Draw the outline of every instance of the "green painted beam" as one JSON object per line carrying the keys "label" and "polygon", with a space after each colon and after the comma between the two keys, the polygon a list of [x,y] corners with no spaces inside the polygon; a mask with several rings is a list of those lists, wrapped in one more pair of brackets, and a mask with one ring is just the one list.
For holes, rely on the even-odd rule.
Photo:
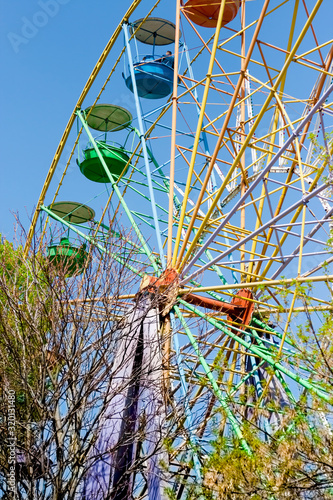
{"label": "green painted beam", "polygon": [[209,317],[198,309],[182,299],[177,300],[188,309],[207,321],[218,329],[224,332],[228,336],[232,338],[251,352],[263,359],[275,369],[277,369],[307,389],[312,391],[322,399],[328,402],[332,402],[332,397],[330,397],[321,390],[317,389],[313,384],[287,369],[279,361],[275,361],[270,355],[264,352],[264,350],[248,342],[230,330],[226,328],[213,318]]}
{"label": "green painted beam", "polygon": [[237,420],[229,406],[227,398],[223,394],[218,385],[210,369],[210,368],[203,355],[202,355],[197,342],[190,330],[181,312],[177,306],[173,307],[195,351],[207,377],[211,384],[215,395],[219,401],[229,420],[235,433],[239,440],[243,449],[250,456],[252,456],[252,452],[250,448],[243,435],[240,425]]}
{"label": "green painted beam", "polygon": [[120,191],[116,179],[112,175],[109,170],[94,139],[84,118],[82,111],[79,108],[76,113],[80,120],[88,136],[90,141],[94,148],[104,169],[119,200],[141,244],[155,271],[159,274],[159,269],[155,258],[152,252],[149,248],[146,241],[138,227],[133,217],[131,212],[126,203]]}

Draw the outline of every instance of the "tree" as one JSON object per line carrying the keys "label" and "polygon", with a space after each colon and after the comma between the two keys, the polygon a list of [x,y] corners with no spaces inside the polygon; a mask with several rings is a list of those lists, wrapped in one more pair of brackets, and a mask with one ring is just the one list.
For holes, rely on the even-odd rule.
{"label": "tree", "polygon": [[[156,379],[160,379],[160,365],[155,361],[156,373],[146,373],[153,366],[143,353],[144,331],[152,320],[158,324],[158,311],[151,302],[148,308],[143,305],[150,300],[145,294],[134,296],[131,291],[138,290],[140,277],[134,278],[127,266],[131,256],[126,240],[110,237],[108,255],[101,257],[94,248],[89,249],[90,263],[81,276],[66,277],[71,263],[56,266],[43,256],[46,252],[33,252],[26,261],[22,255],[22,250],[3,240],[0,247],[0,375],[1,379],[0,428],[0,498],[11,498],[11,464],[12,442],[15,446],[16,464],[14,478],[17,498],[60,499],[84,498],[92,499],[98,485],[104,498],[121,498],[134,471],[149,479],[149,470],[146,475],[142,470],[151,468],[147,456],[155,456],[162,446],[161,430],[155,427],[162,425],[160,408],[163,404]],[[112,481],[102,485],[100,471],[101,461],[111,461],[115,472]],[[160,349],[159,341],[150,338],[150,356],[156,360]],[[143,457],[140,447],[147,436],[150,444]],[[142,385],[138,381],[144,378],[146,399],[141,399]],[[137,405],[141,405],[140,416],[147,422],[137,421]],[[16,421],[11,420],[9,408],[14,406]],[[112,254],[122,255],[121,263],[108,256]],[[156,437],[149,440],[149,432]]]}
{"label": "tree", "polygon": [[[272,433],[265,432],[259,427],[260,401],[255,402],[254,407],[247,416],[243,429],[245,437],[252,451],[252,455],[246,454],[235,438],[232,444],[218,428],[211,444],[212,450],[203,468],[204,482],[199,494],[204,498],[224,500],[245,499],[328,499],[333,498],[333,432],[331,428],[332,402],[324,402],[310,391],[304,390],[300,400],[293,406],[277,406],[270,408],[280,414],[280,424]],[[312,375],[312,381],[316,382],[330,394],[332,394],[333,380],[332,360],[333,356],[333,315],[331,311],[323,314],[324,321],[321,327],[315,328],[310,312],[311,301],[307,298],[312,294],[308,287],[298,291],[303,300],[306,321],[300,324],[293,337],[289,336],[295,351],[294,362]],[[245,404],[250,401],[245,399]]]}
{"label": "tree", "polygon": [[[155,286],[149,280],[137,294],[145,269],[135,279],[130,269],[132,246],[127,239],[112,235],[110,239],[107,254],[101,258],[97,250],[90,247],[88,264],[83,273],[68,277],[72,262],[56,265],[45,258],[46,250],[32,252],[28,259],[23,259],[22,250],[3,240],[0,248],[0,375],[1,379],[0,428],[0,498],[11,498],[12,477],[18,499],[118,499],[129,498],[134,476],[143,496],[156,483],[174,499],[164,468],[169,469],[167,451],[172,458],[177,445],[174,435],[185,417],[178,408],[167,420],[165,409],[160,327],[160,315],[169,297],[166,289],[166,302],[157,303],[157,295],[148,291]],[[227,438],[219,428],[202,465],[203,485],[193,483],[186,436],[183,445],[183,466],[178,462],[175,474],[178,485],[184,482],[186,498],[229,499],[332,498],[333,478],[333,435],[325,415],[331,411],[329,406],[307,391],[294,407],[277,406],[264,409],[279,414],[279,425],[270,434],[258,426],[259,401],[251,397],[251,383],[243,394],[251,403],[251,411],[244,411],[240,404],[233,407],[245,419],[244,436],[253,453],[251,457],[243,451],[237,439]],[[298,360],[331,392],[333,380],[332,363],[333,349],[332,316],[329,312],[321,329],[317,331],[308,310],[308,290],[299,289],[308,320],[298,331],[294,343]],[[221,350],[220,366],[215,366],[218,374],[225,360]],[[16,419],[13,424],[11,411],[14,406]],[[13,447],[15,468],[11,474]],[[221,414],[220,425],[226,420],[222,409]],[[170,392],[169,408],[173,407]]]}
{"label": "tree", "polygon": [[249,457],[235,444],[235,448],[231,451],[225,440],[217,438],[213,445],[214,450],[205,466],[204,473],[205,477],[203,491],[204,498],[231,499],[245,498],[258,499],[294,499],[307,498],[325,499],[332,498],[333,492],[333,463],[332,459],[333,443],[331,431],[314,419],[309,425],[308,410],[304,407],[290,412],[285,418],[284,425],[278,432],[271,436],[267,436],[265,441],[249,424],[245,434],[253,452],[253,456]]}

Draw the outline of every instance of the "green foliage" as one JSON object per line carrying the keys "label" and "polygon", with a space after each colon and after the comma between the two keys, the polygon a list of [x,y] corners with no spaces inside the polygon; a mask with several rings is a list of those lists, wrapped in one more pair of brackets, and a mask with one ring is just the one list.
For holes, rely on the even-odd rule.
{"label": "green foliage", "polygon": [[[13,244],[2,238],[0,246],[0,387],[1,403],[5,405],[6,395],[9,390],[15,391],[16,405],[16,419],[21,422],[35,422],[39,420],[40,416],[39,406],[35,396],[39,392],[44,377],[41,368],[45,353],[44,348],[50,326],[46,312],[48,307],[48,300],[47,293],[48,285],[42,270],[43,260],[41,256],[25,259],[23,255],[23,250],[21,246],[14,248]],[[40,301],[43,296],[43,307],[35,308],[35,304]],[[19,433],[19,438],[24,439],[23,433]]]}
{"label": "green foliage", "polygon": [[307,498],[320,498],[324,499],[333,498],[330,488],[333,483],[332,467],[333,463],[333,443],[326,429],[316,421],[316,425],[310,425],[306,407],[299,406],[296,411],[290,409],[284,418],[284,425],[268,440],[263,439],[262,433],[248,422],[243,428],[244,436],[253,451],[253,456],[249,456],[242,450],[236,439],[231,442],[220,435],[212,442],[213,450],[203,467],[204,481],[201,493],[202,498],[209,499],[274,499],[278,500],[286,498],[295,500],[303,497],[303,493],[307,491]]}
{"label": "green foliage", "polygon": [[[325,146],[319,143],[318,139],[316,134],[312,133],[311,132],[308,136],[313,146],[312,153],[312,159],[320,162],[321,163],[325,164],[329,163],[330,159],[330,155]],[[325,141],[329,144],[332,142],[333,138],[333,132],[326,132],[325,135]]]}

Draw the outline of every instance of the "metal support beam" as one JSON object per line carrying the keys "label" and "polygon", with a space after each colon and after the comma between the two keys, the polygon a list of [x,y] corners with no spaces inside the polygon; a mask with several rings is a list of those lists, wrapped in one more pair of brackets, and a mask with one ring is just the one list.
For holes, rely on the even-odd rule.
{"label": "metal support beam", "polygon": [[208,379],[212,386],[213,391],[220,403],[228,418],[237,437],[240,441],[242,447],[246,453],[250,456],[252,456],[252,452],[249,446],[244,437],[239,423],[230,408],[226,397],[222,393],[212,373],[206,360],[200,351],[199,346],[195,338],[191,332],[181,312],[177,306],[175,306],[175,311],[182,324],[183,327],[191,343],[206,374]]}
{"label": "metal support beam", "polygon": [[155,258],[152,253],[147,244],[145,239],[142,234],[134,219],[132,214],[127,205],[122,195],[115,179],[110,172],[102,155],[94,139],[84,118],[83,114],[81,110],[77,110],[76,114],[79,118],[99,159],[101,163],[120,202],[141,244],[155,271],[158,272],[159,270]]}
{"label": "metal support beam", "polygon": [[269,365],[283,373],[305,388],[313,392],[322,399],[328,402],[332,401],[330,395],[325,393],[324,390],[317,389],[313,384],[294,373],[289,370],[279,362],[276,362],[273,357],[262,349],[248,342],[227,328],[220,322],[211,317],[210,317],[203,313],[198,309],[189,304],[180,298],[179,302],[186,308],[205,320],[245,347],[249,351],[267,362]]}
{"label": "metal support beam", "polygon": [[185,373],[183,367],[183,358],[180,349],[177,331],[175,327],[175,317],[172,311],[170,315],[171,320],[172,330],[175,332],[173,336],[173,344],[175,349],[176,355],[176,361],[180,378],[180,382],[183,399],[184,409],[186,421],[186,428],[189,434],[189,439],[193,454],[193,459],[194,467],[196,478],[200,485],[202,481],[201,465],[199,461],[198,455],[196,450],[198,446],[196,436],[193,431],[194,430],[191,410],[188,398],[188,392],[186,378]]}
{"label": "metal support beam", "polygon": [[[242,239],[230,248],[223,252],[198,270],[182,280],[181,283],[183,285],[190,281],[198,275],[213,265],[220,261],[226,256],[236,250],[248,241],[249,241],[262,232],[290,213],[295,211],[298,207],[306,205],[310,199],[318,195],[322,191],[328,187],[325,184],[318,187],[318,188],[304,196],[299,200],[288,208],[264,224],[244,238]],[[206,249],[208,242],[212,242],[212,237],[210,237],[206,243],[202,247],[183,272],[184,276],[194,262],[202,252]],[[223,222],[213,234],[215,238],[220,230],[221,226],[225,226]],[[229,214],[225,219],[230,220]],[[239,205],[237,202],[235,209]],[[232,211],[234,214],[235,210]]]}
{"label": "metal support beam", "polygon": [[[212,234],[185,268],[183,274],[186,274],[188,271],[202,254],[205,250],[215,239],[231,218],[238,210],[253,191],[279,159],[297,137],[301,134],[302,130],[311,119],[316,112],[320,109],[333,90],[333,83],[322,96],[308,114],[302,121],[280,149],[278,153],[276,153],[272,159],[255,180],[248,188],[244,194]],[[189,248],[187,253],[193,250]]]}
{"label": "metal support beam", "polygon": [[166,268],[166,263],[163,250],[163,246],[161,236],[154,193],[151,176],[148,154],[145,136],[144,126],[142,118],[140,102],[137,87],[133,64],[133,60],[129,41],[128,24],[124,23],[122,26],[124,32],[126,48],[131,76],[136,109],[141,142],[145,165],[152,210],[154,220],[156,236],[162,267]]}

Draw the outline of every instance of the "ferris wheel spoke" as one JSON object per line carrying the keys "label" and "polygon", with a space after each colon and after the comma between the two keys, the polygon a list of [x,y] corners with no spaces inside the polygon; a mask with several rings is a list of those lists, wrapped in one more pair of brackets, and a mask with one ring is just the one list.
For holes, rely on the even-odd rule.
{"label": "ferris wheel spoke", "polygon": [[[293,139],[299,135],[306,124],[318,110],[326,100],[333,90],[333,85],[331,85],[321,98],[299,125],[292,136],[288,139],[278,153],[275,154],[273,158],[266,167],[262,170],[260,174],[250,186],[246,192],[236,204],[223,221],[198,252],[192,261],[183,269],[185,274],[202,253],[205,249],[214,239],[233,215],[242,205],[249,195],[270,170],[275,163],[282,154],[289,146],[292,143]],[[195,237],[186,255],[188,255],[197,241],[197,237]],[[212,211],[212,208],[210,208],[201,226],[205,224]],[[219,197],[220,197],[218,192],[215,198],[215,205]],[[219,191],[223,192],[225,181]],[[324,189],[323,185],[320,190],[317,194]]]}
{"label": "ferris wheel spoke", "polygon": [[178,76],[179,58],[179,44],[180,22],[180,0],[177,0],[176,7],[176,29],[175,48],[174,67],[173,84],[172,107],[172,123],[171,140],[170,163],[169,197],[169,202],[168,207],[169,211],[168,224],[167,260],[167,266],[171,268],[172,260],[172,244],[173,222],[174,193],[175,173],[176,147],[176,135],[177,113]]}
{"label": "ferris wheel spoke", "polygon": [[158,217],[157,212],[154,192],[151,175],[146,142],[145,137],[145,132],[143,126],[143,121],[142,119],[138,93],[134,71],[133,61],[129,43],[128,28],[126,21],[123,25],[127,52],[132,81],[133,91],[134,95],[138,121],[139,123],[139,132],[144,158],[150,198],[156,234],[157,242],[159,250],[160,258],[163,267],[165,267],[165,260]]}
{"label": "ferris wheel spoke", "polygon": [[201,104],[201,111],[198,120],[196,132],[187,179],[185,191],[185,202],[182,207],[179,225],[176,237],[173,260],[171,265],[175,266],[176,264],[177,255],[181,237],[181,229],[184,221],[185,215],[187,198],[189,194],[196,156],[201,133],[205,110],[206,107],[213,69],[218,44],[218,40],[222,24],[223,15],[225,7],[226,0],[222,0],[220,6],[214,40],[206,80],[204,92]]}
{"label": "ferris wheel spoke", "polygon": [[277,369],[282,373],[294,380],[305,388],[313,392],[322,399],[326,401],[331,400],[323,388],[319,389],[312,383],[307,380],[300,377],[285,367],[280,362],[276,362],[269,353],[265,353],[263,350],[256,346],[251,344],[228,329],[213,318],[206,315],[196,308],[182,299],[178,301],[189,310],[195,312],[196,315],[204,319],[211,324],[242,345],[250,352],[262,358],[271,366]]}
{"label": "ferris wheel spoke", "polygon": [[[264,377],[266,381],[265,387],[258,396],[259,396],[258,400],[259,404],[264,398],[268,392],[272,392],[272,399],[280,397],[279,407],[288,406],[288,403],[295,404],[296,402],[295,398],[292,393],[290,389],[286,383],[280,371],[274,368],[272,373],[269,375],[265,371]],[[273,341],[272,335],[270,335],[270,338],[265,337],[264,340],[259,336],[256,330],[251,329],[251,334],[256,340],[259,345],[266,348],[267,344],[273,346],[276,350],[277,346]],[[280,337],[282,336],[278,335],[281,340],[281,343],[279,348],[279,352],[284,352],[284,357],[287,358],[295,353],[289,350],[287,352],[283,344],[287,340]],[[270,391],[269,385],[273,382],[276,388]]]}
{"label": "ferris wheel spoke", "polygon": [[[190,234],[192,228],[207,185],[217,158],[218,153],[231,116],[233,111],[234,105],[238,96],[239,91],[245,77],[245,72],[250,60],[253,49],[265,15],[266,10],[270,0],[266,0],[254,33],[252,41],[248,50],[247,56],[243,66],[243,70],[238,80],[222,129],[214,151],[210,161],[206,176],[198,199],[196,208],[192,216],[192,218],[178,256],[177,263],[174,259],[174,263],[179,267],[186,248]],[[188,176],[188,183],[190,183],[196,155],[196,147],[194,147],[191,160],[191,164]],[[208,74],[211,74],[213,66],[216,50],[212,54],[210,66],[211,69]],[[223,184],[226,184],[232,174],[232,168],[227,175]],[[206,103],[207,97],[204,93],[202,108],[204,111]],[[217,204],[213,202],[209,212],[209,218],[212,213],[216,205]],[[198,124],[201,129],[203,122],[203,116]],[[176,240],[176,251],[177,253],[180,237],[179,235],[178,242],[178,246]],[[238,161],[235,160],[234,165],[238,165]],[[237,158],[238,160],[242,157],[238,154]],[[188,253],[187,253],[184,260],[186,260]],[[199,228],[198,234],[200,234],[200,230]]]}
{"label": "ferris wheel spoke", "polygon": [[113,188],[118,197],[118,198],[130,221],[134,230],[148,257],[155,271],[158,272],[158,266],[156,260],[148,246],[145,239],[139,229],[139,228],[135,222],[133,217],[117,185],[116,181],[113,177],[109,170],[101,153],[96,143],[80,110],[77,110],[77,114],[88,136],[90,141],[93,146],[100,161],[104,169],[106,174],[109,178]]}
{"label": "ferris wheel spoke", "polygon": [[[296,221],[301,211],[302,207],[299,207],[296,211],[288,226],[287,225],[286,230],[282,230],[283,234],[280,240],[280,245],[283,245],[287,237],[291,232],[292,226]],[[282,272],[290,262],[300,254],[301,244],[299,244],[290,256],[286,257],[286,259],[279,268],[279,272]],[[319,221],[314,227],[304,238],[303,247],[309,242],[311,241],[313,236],[323,227],[323,223]],[[268,262],[265,267],[261,273],[262,276],[266,276],[273,262]],[[333,212],[333,207],[322,219],[324,222],[330,219],[330,217]],[[317,242],[324,246],[327,244],[322,241],[317,240]],[[259,262],[256,272],[259,273],[261,264]],[[278,275],[276,270],[272,277],[273,279]],[[273,259],[277,254],[275,250],[272,255]],[[314,223],[314,221],[309,221],[310,223]],[[308,255],[312,255],[311,253]]]}
{"label": "ferris wheel spoke", "polygon": [[[216,382],[216,381],[205,359],[202,355],[200,351],[199,347],[186,322],[185,321],[181,312],[177,306],[175,306],[175,311],[182,324],[183,327],[198,357],[201,365],[203,367],[204,371],[212,386],[215,395],[219,401],[227,416],[231,424],[236,435],[240,441],[241,445],[246,452],[250,455],[252,455],[252,452],[242,433],[240,426],[229,405],[226,397],[222,393]],[[181,301],[183,304],[185,303]]]}
{"label": "ferris wheel spoke", "polygon": [[[206,224],[214,209],[233,172],[251,138],[259,122],[259,120],[268,106],[275,92],[271,91],[256,120],[233,163],[233,168],[229,170],[229,172],[217,194],[202,224],[203,227]],[[286,142],[285,144],[275,156],[272,161],[270,161],[268,165],[261,173],[251,186],[250,191],[252,191],[264,175],[268,172],[275,162],[290,145],[294,139],[298,136],[303,127],[309,122],[315,112],[320,108],[332,91],[332,85],[324,94],[320,100],[320,105],[315,105],[305,118]],[[295,53],[301,41],[302,37],[300,36],[289,56],[284,68],[283,72],[281,72],[274,87],[275,89],[277,87],[277,83],[282,79],[283,75],[291,61],[290,55]],[[192,244],[186,254],[184,260],[185,261],[197,240],[197,236]],[[213,159],[217,160],[214,154],[208,172],[210,172]],[[224,133],[224,129],[222,129],[220,139]],[[249,192],[248,190],[245,196],[248,196]],[[241,200],[237,206],[239,206],[243,200]],[[315,8],[312,14],[315,15]],[[220,146],[220,140],[217,145]],[[200,234],[200,230],[199,228],[198,234]]]}
{"label": "ferris wheel spoke", "polygon": [[[182,273],[184,277],[180,283],[183,285],[190,281],[214,264],[218,263],[220,261],[230,253],[238,249],[242,245],[251,240],[273,224],[274,224],[287,215],[293,212],[297,209],[305,204],[315,196],[316,196],[326,188],[326,185],[321,185],[292,205],[275,217],[261,226],[261,227],[254,231],[227,250],[223,252],[207,264],[202,267],[188,276],[186,273],[192,266],[194,262],[198,259],[198,255],[202,253],[202,250],[206,248],[208,244],[207,242],[203,245],[196,255]],[[213,239],[211,236],[208,240],[210,243]],[[223,228],[221,223],[219,230]],[[214,237],[217,235],[213,233]],[[216,233],[220,231],[215,231]],[[227,215],[226,219],[228,219]]]}
{"label": "ferris wheel spoke", "polygon": [[[181,203],[173,190],[173,211],[176,210],[180,210],[181,204]],[[213,266],[213,268],[217,274],[220,280],[225,284],[226,280],[221,271],[217,266]],[[167,189],[169,188],[169,179],[166,178],[163,171],[159,169],[158,170],[163,179],[163,182]],[[182,196],[184,196],[184,192],[175,184],[174,187],[180,194]],[[206,249],[205,253],[208,258],[208,259],[212,259],[211,253],[207,250]],[[149,152],[153,162],[156,163],[156,161],[153,156],[151,152]],[[185,215],[185,223],[189,222],[189,217]],[[193,204],[193,202],[189,199],[190,203]],[[193,233],[195,234],[195,229],[193,229]],[[205,261],[200,260],[203,262]]]}
{"label": "ferris wheel spoke", "polygon": [[[241,351],[233,340],[227,337],[223,344],[220,344],[220,350],[212,364],[215,368],[218,374],[219,385],[222,390],[221,383],[224,374],[229,371],[229,380],[226,384],[226,392],[229,403],[245,405],[236,399],[231,399],[237,394],[239,390],[243,393],[243,389],[249,384],[249,378],[255,378],[258,389],[258,399],[257,404],[260,404],[263,399],[263,391],[261,386],[261,382],[264,378],[269,379],[269,376],[263,366],[264,362],[253,356]],[[289,388],[278,370],[274,370],[273,382],[274,392],[270,391],[267,397],[276,401],[279,396],[280,403],[275,410],[271,409],[273,413],[283,412],[283,406],[289,405],[289,402],[296,403]],[[196,338],[199,348],[207,360],[207,358],[212,349],[216,348],[216,342],[221,342],[216,339],[208,351],[203,349],[210,344],[205,334],[206,342],[201,338]],[[244,356],[244,363],[243,374],[236,369],[236,365]],[[257,340],[259,344],[263,345],[263,341],[258,335],[256,331],[252,329],[250,334]],[[207,411],[211,412],[217,398],[215,394],[209,405]],[[196,377],[200,378],[197,372],[199,361],[192,367],[192,372]],[[216,369],[220,366],[221,356],[221,352],[226,353],[223,368]],[[232,390],[230,384],[236,375],[240,379],[238,383],[233,385]],[[202,391],[202,387],[193,398],[193,402],[196,402]],[[203,431],[207,423],[205,420],[200,432]],[[266,337],[264,342],[273,344]],[[256,361],[252,363],[251,358]],[[206,413],[206,418],[210,415]],[[278,410],[281,405],[282,409]],[[259,363],[256,366],[255,362]]]}
{"label": "ferris wheel spoke", "polygon": [[[183,364],[183,357],[180,349],[177,332],[174,337],[174,345],[176,353],[176,362],[179,373],[180,379],[180,385],[182,392],[182,398],[184,403],[186,423],[190,438],[190,444],[192,449],[193,455],[194,464],[196,476],[198,481],[201,482],[202,478],[200,461],[199,460],[196,449],[198,444],[196,435],[193,431],[193,418],[188,396],[188,388],[185,375]],[[171,314],[171,318],[172,326],[175,327],[175,319],[173,314]]]}

